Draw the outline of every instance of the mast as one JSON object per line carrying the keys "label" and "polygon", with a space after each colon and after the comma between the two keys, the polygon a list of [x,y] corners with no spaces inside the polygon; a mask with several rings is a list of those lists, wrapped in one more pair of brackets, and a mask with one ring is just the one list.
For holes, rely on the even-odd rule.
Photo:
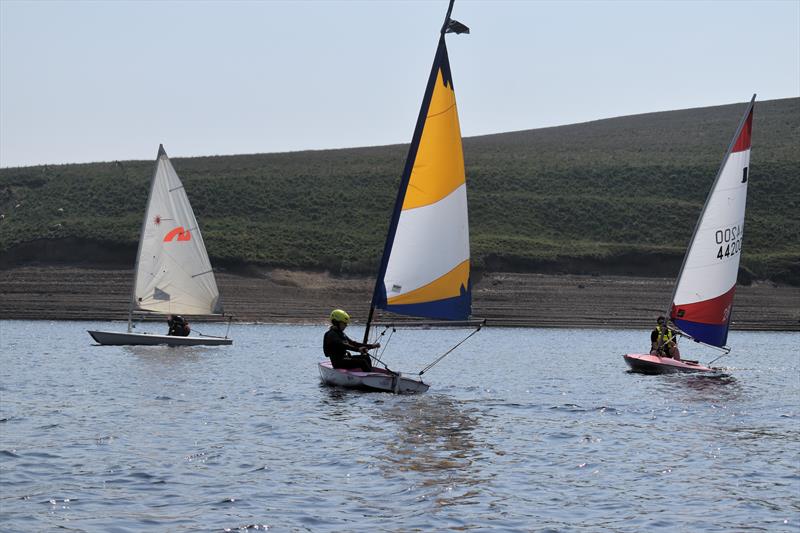
{"label": "mast", "polygon": [[719,168],[714,181],[710,189],[700,214],[697,220],[691,237],[687,246],[679,272],[674,285],[667,309],[665,313],[665,328],[670,318],[671,312],[678,286],[684,271],[689,253],[693,245],[707,209],[721,175],[746,122],[753,109],[756,95],[754,93],[740,121]]}
{"label": "mast", "polygon": [[409,148],[388,231],[384,249],[378,273],[376,279],[364,334],[363,342],[367,343],[377,299],[381,293],[382,286],[403,205],[419,147],[436,81],[438,72],[445,47],[445,33],[451,32],[460,33],[469,33],[469,29],[462,24],[449,18],[456,0],[450,0],[446,15],[440,33],[438,44],[412,138]]}
{"label": "mast", "polygon": [[142,243],[147,221],[148,209],[151,201],[158,168],[159,160],[162,155],[167,156],[162,144],[160,144],[153,172],[151,179],[145,211],[141,227],[135,263],[133,283],[129,308],[128,327],[128,333],[132,332],[132,315],[133,309],[136,303],[136,290],[139,272],[139,263],[142,247]]}

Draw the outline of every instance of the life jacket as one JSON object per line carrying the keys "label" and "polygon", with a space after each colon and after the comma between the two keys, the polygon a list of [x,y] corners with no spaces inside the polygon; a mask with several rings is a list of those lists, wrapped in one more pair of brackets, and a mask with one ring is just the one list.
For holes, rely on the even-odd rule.
{"label": "life jacket", "polygon": [[666,330],[666,334],[662,331],[662,327],[657,325],[656,330],[659,336],[658,340],[659,340],[661,345],[666,345],[674,341],[674,336],[672,331],[668,327],[663,329]]}

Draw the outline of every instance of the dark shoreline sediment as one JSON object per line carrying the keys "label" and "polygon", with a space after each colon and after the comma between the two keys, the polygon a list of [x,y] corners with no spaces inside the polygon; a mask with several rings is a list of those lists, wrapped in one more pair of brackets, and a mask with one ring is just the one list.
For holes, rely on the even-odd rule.
{"label": "dark shoreline sediment", "polygon": [[[663,314],[672,289],[673,279],[659,278],[533,274],[493,272],[479,276],[473,288],[473,316],[487,319],[488,326],[619,328],[649,328],[658,314]],[[325,273],[265,269],[253,271],[253,277],[218,272],[217,278],[227,314],[239,321],[275,323],[324,323],[331,308],[346,308],[358,323],[366,318],[374,282],[372,278],[335,277]],[[88,320],[115,320],[127,318],[132,278],[131,269],[97,269],[62,266],[29,266],[0,270],[0,319]],[[778,285],[767,281],[737,287],[732,329],[748,330],[800,331],[800,287]]]}

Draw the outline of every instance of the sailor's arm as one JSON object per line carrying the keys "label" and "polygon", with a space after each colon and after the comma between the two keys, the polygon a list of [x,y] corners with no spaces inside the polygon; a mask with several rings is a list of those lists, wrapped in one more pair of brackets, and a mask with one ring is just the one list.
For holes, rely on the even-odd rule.
{"label": "sailor's arm", "polygon": [[372,344],[362,343],[351,339],[345,336],[343,343],[347,349],[358,351],[363,351],[380,347],[379,343]]}

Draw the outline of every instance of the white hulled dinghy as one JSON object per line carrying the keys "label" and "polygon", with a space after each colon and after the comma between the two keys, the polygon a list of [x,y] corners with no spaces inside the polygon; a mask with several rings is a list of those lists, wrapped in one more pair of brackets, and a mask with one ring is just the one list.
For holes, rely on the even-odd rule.
{"label": "white hulled dinghy", "polygon": [[[676,328],[675,333],[700,343],[723,350],[725,355],[731,351],[726,345],[731,318],[731,313],[741,254],[747,190],[754,103],[757,96],[753,95],[726,153],[697,222],[680,270],[667,313]],[[686,372],[717,372],[709,366],[715,359],[707,364],[647,354],[625,354],[623,359],[633,371],[651,374]]]}
{"label": "white hulled dinghy", "polygon": [[[375,308],[402,315],[441,320],[466,320],[471,312],[470,258],[466,184],[461,136],[453,84],[445,40],[445,33],[469,33],[468,27],[449,18],[454,4],[451,0],[441,31],[437,49],[404,169],[380,265],[364,335],[364,343],[368,342]],[[413,377],[386,369],[376,369],[370,372],[347,369],[334,369],[328,360],[318,364],[322,382],[331,385],[392,392],[424,392],[430,387],[420,378],[430,365]],[[382,362],[376,353],[372,359]]]}
{"label": "white hulled dinghy", "polygon": [[221,316],[223,311],[217,285],[198,224],[182,184],[162,145],[160,144],[150,188],[147,208],[141,231],[135,267],[135,276],[130,306],[127,332],[118,332],[89,330],[89,334],[101,345],[167,345],[182,346],[205,345],[230,345],[233,341],[226,337],[205,336],[198,337],[161,335],[133,332],[133,313],[153,313],[161,315]]}

